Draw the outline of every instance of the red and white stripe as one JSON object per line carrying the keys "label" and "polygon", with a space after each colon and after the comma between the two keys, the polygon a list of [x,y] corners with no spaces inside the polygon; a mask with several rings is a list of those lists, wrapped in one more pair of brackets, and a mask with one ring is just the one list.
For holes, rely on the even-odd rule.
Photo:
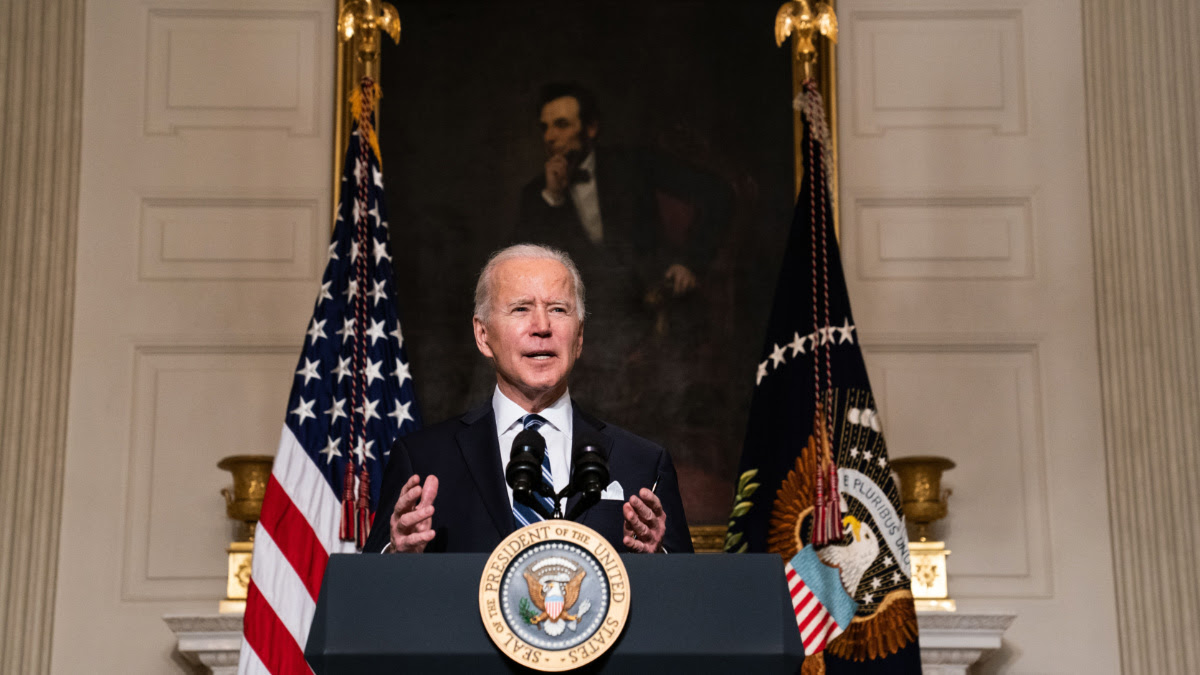
{"label": "red and white stripe", "polygon": [[303,654],[327,562],[331,553],[355,552],[354,542],[344,542],[338,537],[340,502],[329,484],[288,427],[284,425],[279,448],[268,483],[261,518],[256,529],[251,578],[244,621],[244,636],[239,663],[239,675],[286,675],[311,673]]}
{"label": "red and white stripe", "polygon": [[843,632],[832,616],[804,582],[789,562],[785,565],[788,584],[795,616],[807,657],[823,651],[828,643]]}

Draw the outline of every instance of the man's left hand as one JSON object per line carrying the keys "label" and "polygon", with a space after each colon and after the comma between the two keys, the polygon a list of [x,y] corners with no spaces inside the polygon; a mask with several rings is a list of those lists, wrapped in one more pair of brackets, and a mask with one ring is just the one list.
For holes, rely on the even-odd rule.
{"label": "man's left hand", "polygon": [[664,275],[667,285],[675,296],[679,296],[693,289],[697,285],[697,280],[694,274],[686,266],[676,263],[669,266],[665,271]]}
{"label": "man's left hand", "polygon": [[623,506],[624,523],[623,532],[623,542],[628,551],[643,553],[661,552],[661,544],[665,534],[665,525],[666,517],[659,498],[649,489],[642,488],[637,495],[632,495]]}

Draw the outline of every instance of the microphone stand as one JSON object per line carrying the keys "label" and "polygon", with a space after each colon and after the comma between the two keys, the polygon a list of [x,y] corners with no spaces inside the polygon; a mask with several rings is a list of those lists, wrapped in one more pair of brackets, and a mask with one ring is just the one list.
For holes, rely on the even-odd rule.
{"label": "microphone stand", "polygon": [[[588,509],[600,501],[600,492],[594,491],[585,491],[574,485],[570,485],[556,493],[544,483],[540,488],[526,493],[518,493],[514,491],[514,499],[527,506],[547,520],[552,519],[564,519],[564,514],[562,510],[562,500],[580,494],[581,498],[575,503],[569,513],[565,514],[565,519],[575,521]],[[542,503],[533,496],[534,492],[552,500],[554,504],[553,513],[549,512]]]}
{"label": "microphone stand", "polygon": [[[588,443],[578,445],[572,465],[572,476],[567,486],[557,493],[544,479],[538,480],[535,485],[524,486],[530,482],[529,465],[535,463],[540,465],[540,453],[522,459],[526,464],[521,465],[522,479],[513,478],[509,473],[517,460],[517,450],[520,446],[521,438],[520,434],[514,444],[514,457],[506,474],[506,479],[513,487],[513,500],[528,507],[540,515],[544,520],[563,519],[562,501],[577,494],[581,496],[565,518],[574,522],[589,508],[599,502],[604,485],[608,484],[609,474],[606,459],[597,449],[595,444]],[[543,503],[534,497],[535,493],[552,501],[553,511],[548,510]],[[542,442],[541,452],[546,451]]]}
{"label": "microphone stand", "polygon": [[[558,498],[554,494],[552,489],[544,483],[542,485],[527,491],[521,491],[513,490],[513,496],[514,500],[528,507],[537,513],[545,520],[562,518],[561,511]],[[551,499],[554,503],[554,509],[553,514],[538,500],[534,496],[535,493]]]}
{"label": "microphone stand", "polygon": [[575,504],[567,516],[567,520],[575,521],[581,516],[583,512],[590,508],[600,501],[600,492],[583,492],[581,497]]}

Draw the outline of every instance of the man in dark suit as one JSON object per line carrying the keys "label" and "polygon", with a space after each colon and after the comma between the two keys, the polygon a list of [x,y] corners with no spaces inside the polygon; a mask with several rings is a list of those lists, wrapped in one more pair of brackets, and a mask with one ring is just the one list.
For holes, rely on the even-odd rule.
{"label": "man in dark suit", "polygon": [[545,471],[557,491],[569,484],[572,447],[583,438],[599,447],[607,456],[612,481],[599,503],[589,508],[578,521],[600,532],[620,552],[691,552],[692,548],[673,464],[665,449],[615,426],[597,420],[576,408],[567,391],[567,379],[582,350],[584,305],[582,280],[569,255],[543,246],[519,245],[495,253],[479,276],[473,325],[476,345],[495,367],[497,385],[491,402],[462,416],[398,439],[389,457],[376,518],[365,550],[396,552],[447,551],[455,552],[490,551],[509,533],[540,516],[524,505],[514,503],[503,474],[510,445],[520,431],[532,428],[545,438],[547,446]]}
{"label": "man in dark suit", "polygon": [[[589,89],[575,83],[550,83],[541,88],[539,121],[546,158],[542,173],[525,186],[521,196],[520,213],[513,237],[519,241],[541,241],[572,254],[588,279],[616,276],[637,284],[635,300],[641,302],[641,294],[660,286],[674,296],[682,295],[695,288],[699,271],[711,260],[720,230],[728,223],[732,208],[732,190],[719,177],[661,152],[598,146],[600,123],[596,99]],[[675,226],[686,231],[670,233],[662,215],[667,209],[683,216]],[[593,267],[604,274],[587,274]]]}

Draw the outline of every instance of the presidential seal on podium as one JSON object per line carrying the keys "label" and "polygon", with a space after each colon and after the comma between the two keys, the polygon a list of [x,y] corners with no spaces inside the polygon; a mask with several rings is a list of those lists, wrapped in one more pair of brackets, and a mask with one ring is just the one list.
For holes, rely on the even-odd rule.
{"label": "presidential seal on podium", "polygon": [[483,572],[479,589],[479,609],[487,634],[503,654],[521,665],[545,672],[559,672],[578,668],[595,660],[612,646],[626,625],[631,591],[625,568],[619,556],[603,536],[589,528],[567,520],[545,520],[522,528],[509,535],[491,554]]}

